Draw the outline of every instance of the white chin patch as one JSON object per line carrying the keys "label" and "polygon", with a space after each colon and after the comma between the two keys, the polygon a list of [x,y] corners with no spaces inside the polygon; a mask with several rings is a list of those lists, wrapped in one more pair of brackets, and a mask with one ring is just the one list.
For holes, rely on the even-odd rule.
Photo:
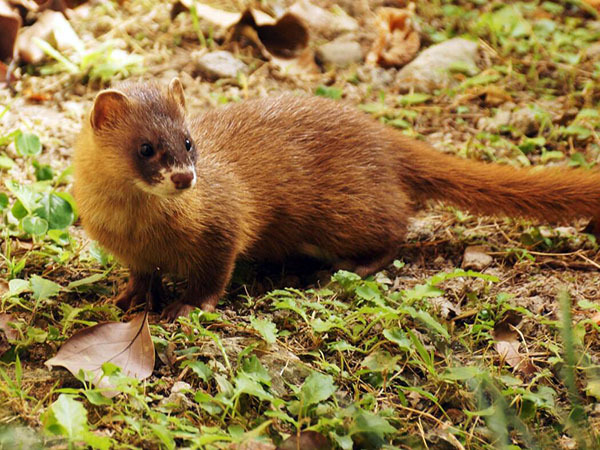
{"label": "white chin patch", "polygon": [[[165,197],[177,196],[191,189],[195,186],[197,178],[196,171],[194,166],[182,166],[178,167],[172,167],[163,169],[159,172],[161,177],[160,181],[153,184],[149,184],[141,180],[136,180],[135,185],[145,192],[154,195]],[[190,179],[190,173],[192,176]]]}

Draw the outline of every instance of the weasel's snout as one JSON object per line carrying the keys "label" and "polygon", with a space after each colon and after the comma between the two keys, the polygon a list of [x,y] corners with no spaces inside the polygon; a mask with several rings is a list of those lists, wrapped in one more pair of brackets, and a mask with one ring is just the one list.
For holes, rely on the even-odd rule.
{"label": "weasel's snout", "polygon": [[176,189],[181,190],[187,189],[193,187],[195,183],[196,179],[195,173],[191,171],[187,172],[181,172],[175,173],[170,176],[171,180],[174,184]]}

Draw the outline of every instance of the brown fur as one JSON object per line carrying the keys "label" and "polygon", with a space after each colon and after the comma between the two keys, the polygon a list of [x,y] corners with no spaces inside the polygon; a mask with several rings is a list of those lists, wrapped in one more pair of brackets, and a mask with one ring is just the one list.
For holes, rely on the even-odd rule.
{"label": "brown fur", "polygon": [[[140,299],[150,283],[149,274],[156,268],[189,278],[189,287],[183,299],[169,308],[170,317],[187,312],[192,305],[212,310],[227,285],[235,260],[239,257],[279,260],[293,253],[310,252],[330,256],[340,263],[349,263],[362,275],[378,270],[396,256],[404,238],[407,222],[423,200],[438,199],[480,214],[523,216],[551,222],[596,215],[600,210],[600,174],[595,171],[564,169],[520,169],[465,160],[439,153],[426,144],[407,137],[344,104],[316,97],[302,98],[289,95],[233,104],[196,115],[187,122],[197,148],[196,166],[198,181],[195,187],[177,196],[164,198],[145,193],[137,187],[135,168],[122,155],[144,127],[165,135],[180,132],[172,127],[186,127],[182,109],[175,108],[172,95],[152,84],[126,85],[120,89],[134,105],[135,114],[118,116],[113,127],[99,134],[86,122],[75,147],[75,193],[86,232],[131,268],[132,280],[118,301],[125,307]],[[158,120],[166,110],[168,127]]]}

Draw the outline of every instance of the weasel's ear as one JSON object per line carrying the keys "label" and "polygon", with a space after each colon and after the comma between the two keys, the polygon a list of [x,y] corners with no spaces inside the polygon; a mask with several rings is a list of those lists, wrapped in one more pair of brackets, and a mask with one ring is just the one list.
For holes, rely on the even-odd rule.
{"label": "weasel's ear", "polygon": [[186,111],[184,91],[180,79],[176,77],[171,80],[169,84],[169,94],[180,106],[184,112]]}
{"label": "weasel's ear", "polygon": [[91,126],[95,130],[99,130],[107,126],[112,121],[126,114],[129,102],[128,97],[120,91],[112,89],[102,91],[96,96],[90,117]]}

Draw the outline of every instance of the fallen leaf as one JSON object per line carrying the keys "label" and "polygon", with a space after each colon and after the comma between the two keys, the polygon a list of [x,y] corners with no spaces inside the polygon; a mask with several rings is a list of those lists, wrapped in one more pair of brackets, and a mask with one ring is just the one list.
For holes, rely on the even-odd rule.
{"label": "fallen leaf", "polygon": [[252,439],[252,440],[247,441],[230,445],[229,448],[231,450],[276,450],[276,446],[269,442],[260,441]]}
{"label": "fallen leaf", "polygon": [[305,24],[294,14],[287,12],[277,19],[272,17],[261,11],[254,9],[248,9],[243,14],[239,22],[234,27],[231,40],[236,40],[243,36],[250,41],[258,48],[262,55],[278,68],[288,74],[309,73],[318,73],[319,69],[314,60],[314,52],[309,46],[309,33]]}
{"label": "fallen leaf", "polygon": [[600,11],[600,0],[583,0],[583,1],[595,9]]}
{"label": "fallen leaf", "polygon": [[277,448],[277,450],[295,450],[299,449],[306,450],[327,450],[332,448],[331,444],[327,438],[321,434],[314,431],[302,431],[299,435],[292,435],[282,442]]}
{"label": "fallen leaf", "polygon": [[183,8],[190,9],[194,8],[198,18],[209,22],[213,25],[230,31],[228,41],[239,41],[245,38],[255,46],[263,57],[271,61],[271,63],[286,73],[290,74],[307,73],[318,73],[319,69],[314,60],[314,52],[309,46],[309,31],[303,20],[289,10],[285,11],[278,17],[274,17],[258,9],[248,8],[242,13],[235,13],[222,10],[190,0],[182,0],[173,6],[172,17],[180,12]]}
{"label": "fallen leaf", "polygon": [[0,28],[2,31],[0,34],[0,60],[8,59],[13,57],[17,34],[22,22],[19,14],[4,0],[0,0]]}
{"label": "fallen leaf", "polygon": [[231,27],[240,21],[242,14],[238,12],[238,13],[221,10],[202,3],[197,2],[194,0],[181,0],[174,4],[172,9],[171,16],[173,18],[180,12],[194,8],[198,17],[207,21],[214,25],[227,29]]}
{"label": "fallen leaf", "polygon": [[[146,314],[141,312],[129,322],[109,322],[98,324],[77,333],[64,343],[57,355],[45,362],[48,367],[55,366],[63,366],[75,375],[81,370],[87,372],[91,371],[95,377],[92,381],[97,387],[110,389],[112,387],[107,378],[102,378],[102,364],[110,362],[120,367],[123,373],[127,376],[142,380],[150,376],[154,367],[155,353]],[[106,391],[105,396],[112,397],[118,393],[113,391]]]}
{"label": "fallen leaf", "polygon": [[9,325],[10,322],[16,322],[16,319],[11,314],[5,313],[0,313],[0,355],[4,354],[4,353],[10,349],[11,345],[9,341],[18,339],[19,335],[16,329]]}
{"label": "fallen leaf", "polygon": [[83,49],[83,44],[63,14],[55,11],[45,10],[39,17],[38,21],[30,27],[24,28],[23,32],[19,34],[16,44],[17,50],[22,59],[26,62],[34,64],[38,63],[44,59],[45,55],[44,51],[36,43],[36,38],[47,42],[61,52],[68,50],[74,50],[80,53]]}
{"label": "fallen leaf", "polygon": [[377,14],[376,23],[378,34],[366,59],[367,63],[371,65],[379,65],[383,67],[399,67],[404,65],[411,61],[416,55],[420,47],[420,37],[418,32],[412,19],[413,13],[411,10],[388,7],[382,7],[377,10]]}
{"label": "fallen leaf", "polygon": [[535,372],[536,368],[526,355],[523,355],[519,352],[521,343],[520,336],[515,327],[521,322],[521,317],[517,312],[509,311],[503,319],[495,325],[493,332],[493,336],[495,340],[495,346],[496,350],[503,361],[513,368],[525,374],[530,374]]}
{"label": "fallen leaf", "polygon": [[352,17],[344,13],[335,14],[314,4],[307,0],[300,0],[291,5],[288,11],[292,13],[304,21],[304,22],[312,32],[317,33],[326,37],[331,38],[342,33],[353,32],[358,31],[359,27],[358,22]]}

